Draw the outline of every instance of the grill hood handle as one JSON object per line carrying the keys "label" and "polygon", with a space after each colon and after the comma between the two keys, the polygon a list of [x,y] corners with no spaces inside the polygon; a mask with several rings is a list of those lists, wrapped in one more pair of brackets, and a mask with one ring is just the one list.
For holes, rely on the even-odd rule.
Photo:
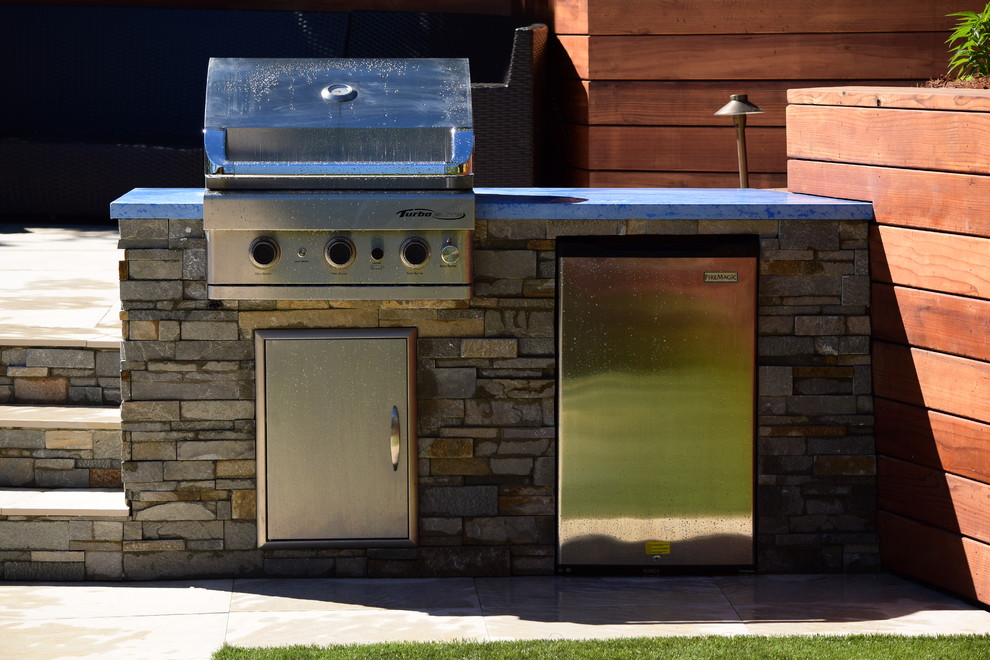
{"label": "grill hood handle", "polygon": [[[437,153],[434,160],[386,161],[381,160],[359,161],[275,161],[265,160],[261,161],[232,159],[228,154],[228,136],[225,128],[207,127],[203,129],[206,175],[224,174],[297,176],[302,175],[408,175],[417,174],[429,176],[460,175],[470,174],[475,143],[473,128],[449,128],[449,151],[442,157]],[[314,129],[313,140],[320,137],[319,131]]]}

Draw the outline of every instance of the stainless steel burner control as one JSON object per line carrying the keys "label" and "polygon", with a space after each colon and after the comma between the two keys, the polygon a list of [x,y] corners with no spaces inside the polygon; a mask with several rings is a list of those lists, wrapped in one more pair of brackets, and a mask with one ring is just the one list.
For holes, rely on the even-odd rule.
{"label": "stainless steel burner control", "polygon": [[208,291],[212,298],[331,299],[429,298],[466,298],[470,296],[472,231],[474,222],[474,201],[471,193],[377,192],[373,195],[348,192],[292,192],[207,191],[203,222],[208,229]]}
{"label": "stainless steel burner control", "polygon": [[351,265],[354,261],[356,254],[355,246],[350,240],[344,237],[334,237],[326,245],[324,252],[328,263],[331,267],[341,269],[346,268]]}
{"label": "stainless steel burner control", "polygon": [[263,269],[271,268],[278,262],[280,255],[280,249],[277,242],[269,237],[260,237],[252,241],[249,250],[249,258],[256,268]]}

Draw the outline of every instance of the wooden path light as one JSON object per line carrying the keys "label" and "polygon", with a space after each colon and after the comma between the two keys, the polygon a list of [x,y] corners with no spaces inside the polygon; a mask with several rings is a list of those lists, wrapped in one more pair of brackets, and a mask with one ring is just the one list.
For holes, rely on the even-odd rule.
{"label": "wooden path light", "polygon": [[748,188],[748,168],[745,135],[746,115],[763,113],[762,109],[749,102],[747,94],[735,94],[730,96],[730,101],[713,114],[720,116],[725,115],[732,116],[733,122],[736,129],[737,148],[740,188]]}

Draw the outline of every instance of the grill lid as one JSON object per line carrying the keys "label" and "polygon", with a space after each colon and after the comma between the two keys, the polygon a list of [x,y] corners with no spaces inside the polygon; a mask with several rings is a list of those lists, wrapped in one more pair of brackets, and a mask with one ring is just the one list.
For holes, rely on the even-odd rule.
{"label": "grill lid", "polygon": [[410,187],[470,187],[470,163],[474,145],[469,71],[467,59],[213,59],[209,63],[204,127],[207,188],[272,187],[276,188],[405,187],[400,181],[410,178],[418,182]]}

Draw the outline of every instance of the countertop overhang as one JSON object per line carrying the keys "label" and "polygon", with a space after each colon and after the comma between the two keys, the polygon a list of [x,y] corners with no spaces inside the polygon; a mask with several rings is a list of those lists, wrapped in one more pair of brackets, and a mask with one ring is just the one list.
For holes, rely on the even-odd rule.
{"label": "countertop overhang", "polygon": [[[760,189],[598,188],[476,188],[476,218],[483,220],[495,219],[598,220],[636,219],[653,220],[869,220],[874,218],[871,203]],[[135,188],[110,204],[111,219],[167,218],[174,219],[202,219],[203,189],[181,188]]]}

